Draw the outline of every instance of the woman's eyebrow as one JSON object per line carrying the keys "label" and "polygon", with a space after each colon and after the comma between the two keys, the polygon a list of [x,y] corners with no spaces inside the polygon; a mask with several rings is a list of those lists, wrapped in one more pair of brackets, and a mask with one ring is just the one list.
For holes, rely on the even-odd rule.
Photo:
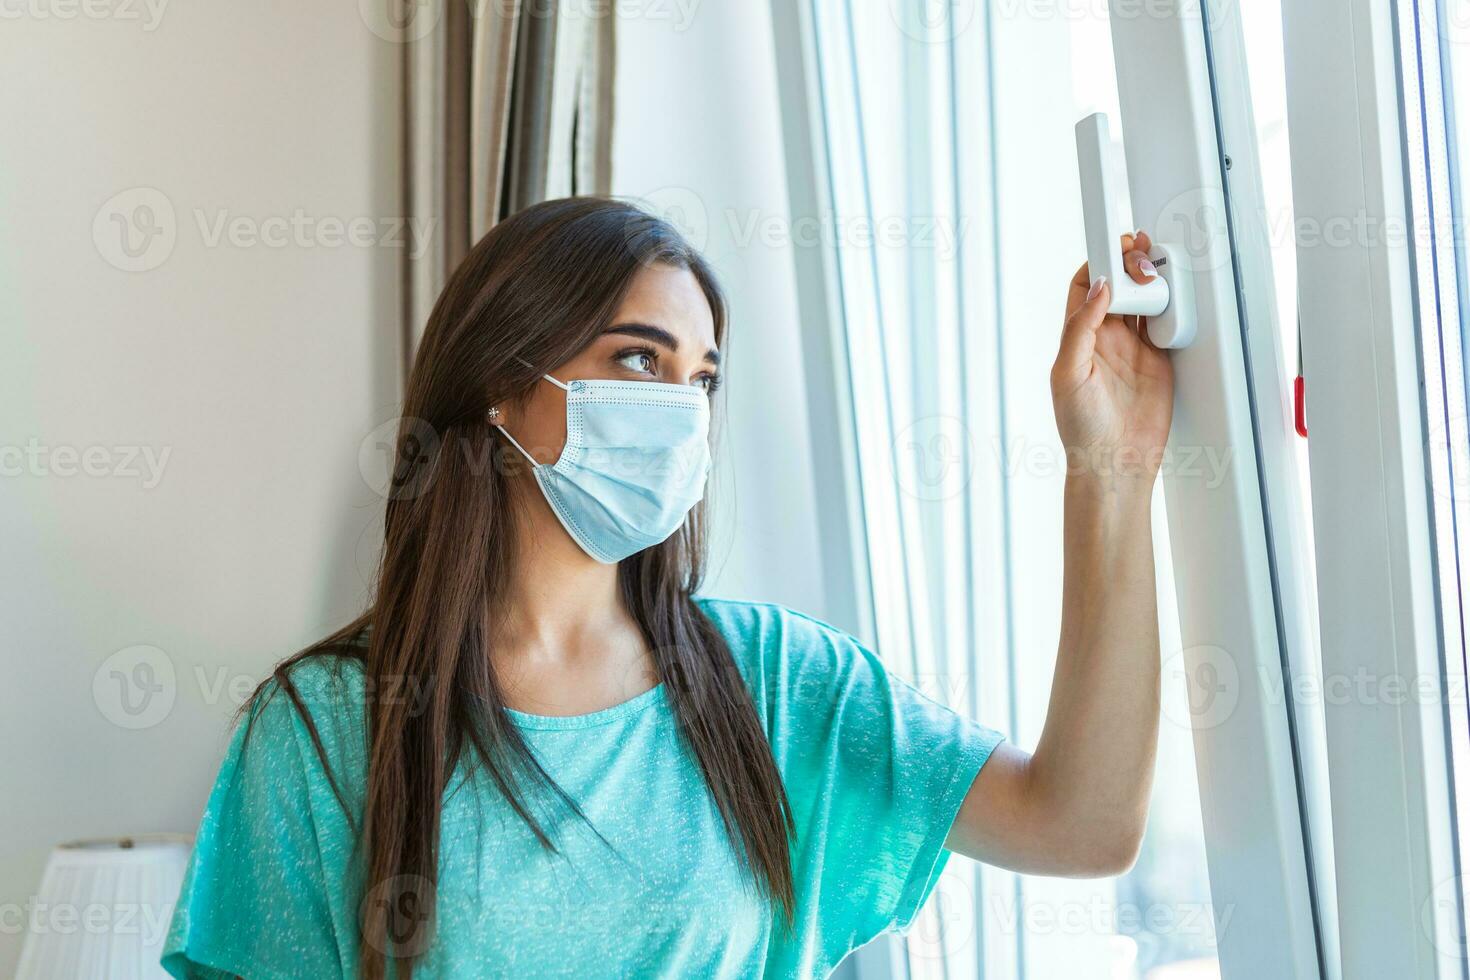
{"label": "woman's eyebrow", "polygon": [[[643,323],[632,322],[614,324],[604,332],[624,334],[641,338],[661,345],[673,352],[677,352],[679,348],[678,340],[672,333],[660,327]],[[713,349],[705,351],[703,360],[717,367],[720,361],[719,353]]]}

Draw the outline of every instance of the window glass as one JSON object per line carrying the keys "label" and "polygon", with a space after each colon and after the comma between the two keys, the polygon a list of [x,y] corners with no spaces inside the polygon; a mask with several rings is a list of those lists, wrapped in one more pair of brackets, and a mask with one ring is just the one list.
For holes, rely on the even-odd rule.
{"label": "window glass", "polygon": [[[1085,256],[1073,126],[1085,113],[1118,111],[1106,9],[1099,3],[1009,4],[812,3],[832,198],[829,220],[837,249],[880,655],[928,693],[1034,747],[1044,721],[1059,635],[1062,570],[1061,521],[1065,461],[1053,421],[1048,383],[1070,278]],[[1121,878],[1087,881],[1018,876],[953,860],[934,900],[909,936],[900,966],[914,976],[1178,980],[1219,976],[1198,794],[1162,506],[1156,508],[1165,685],[1159,758],[1148,834],[1137,866]]]}
{"label": "window glass", "polygon": [[[1421,361],[1426,456],[1439,606],[1445,716],[1461,866],[1470,850],[1470,718],[1467,714],[1467,578],[1470,574],[1470,432],[1467,428],[1466,331],[1470,321],[1466,299],[1470,281],[1463,225],[1467,204],[1464,176],[1470,164],[1470,24],[1462,1],[1399,5],[1399,39],[1405,101],[1406,167],[1411,217],[1411,235],[1388,244],[1411,249],[1414,267]],[[1444,951],[1466,956],[1469,875],[1438,881],[1425,910],[1440,917],[1448,936],[1459,936],[1458,947]]]}

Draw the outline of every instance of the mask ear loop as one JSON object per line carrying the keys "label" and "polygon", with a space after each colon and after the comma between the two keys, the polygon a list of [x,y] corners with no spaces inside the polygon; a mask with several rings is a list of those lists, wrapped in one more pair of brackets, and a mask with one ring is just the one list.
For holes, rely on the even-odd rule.
{"label": "mask ear loop", "polygon": [[[569,386],[561,381],[547,374],[543,374],[542,377],[565,391],[569,390]],[[523,358],[517,357],[516,359],[522,364],[528,367],[532,366],[531,362]]]}
{"label": "mask ear loop", "polygon": [[[522,455],[530,462],[533,467],[538,467],[542,465],[528,452],[519,443],[508,431],[504,426],[496,424],[494,427],[501,432]],[[548,374],[543,374],[543,378],[565,391],[570,391],[569,386]],[[529,363],[522,359],[522,363]]]}
{"label": "mask ear loop", "polygon": [[508,431],[503,425],[496,425],[495,428],[504,435],[517,450],[530,462],[533,467],[539,467],[541,464],[528,452],[519,443]]}

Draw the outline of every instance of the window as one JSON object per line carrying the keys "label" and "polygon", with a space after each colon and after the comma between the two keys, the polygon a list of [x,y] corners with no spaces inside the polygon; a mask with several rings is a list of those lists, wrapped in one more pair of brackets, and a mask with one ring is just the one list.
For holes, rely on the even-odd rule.
{"label": "window", "polygon": [[1321,681],[1310,503],[1291,395],[1296,359],[1292,210],[1299,183],[1287,150],[1289,96],[1279,1],[1170,4],[924,4],[801,4],[791,15],[775,4],[793,211],[822,218],[835,229],[833,249],[796,255],[804,315],[836,327],[807,370],[820,381],[825,363],[835,381],[813,395],[814,410],[851,423],[831,434],[843,447],[849,536],[826,551],[851,554],[868,637],[901,674],[1029,746],[1042,727],[1058,632],[1062,468],[1046,382],[1059,331],[1066,283],[1084,252],[1073,124],[1099,109],[1112,117],[1133,218],[1189,258],[1198,331],[1192,346],[1175,353],[1176,415],[1155,518],[1165,665],[1159,769],[1145,852],[1131,874],[1100,883],[1033,879],[956,861],[922,924],[890,958],[865,950],[861,976],[1101,977],[1337,976],[1334,865],[1338,784],[1327,790],[1327,756],[1342,748],[1321,700],[1296,696]]}
{"label": "window", "polygon": [[[1043,721],[1057,619],[1059,474],[1035,469],[1056,453],[1045,378],[1071,258],[1082,251],[1070,125],[1086,112],[1107,111],[1121,140],[1133,216],[1160,241],[1186,245],[1200,328],[1193,345],[1173,356],[1179,390],[1171,446],[1229,458],[1213,484],[1166,465],[1157,524],[1166,659],[1164,724],[1153,822],[1139,868],[1114,882],[1041,882],[962,864],[952,867],[924,925],[877,974],[1007,977],[1382,976],[1466,980],[1470,929],[1470,713],[1467,709],[1470,483],[1470,256],[1461,232],[1470,141],[1470,28],[1453,0],[1195,0],[1161,3],[935,4],[915,3],[802,5],[808,72],[785,100],[813,99],[819,176],[793,195],[793,208],[825,211],[834,225],[895,229],[889,238],[839,235],[823,280],[842,341],[832,351],[849,419],[862,573],[880,653],[930,691],[1030,744]],[[1207,906],[1216,920],[1209,936],[1095,920],[1069,931],[1063,910]],[[1306,378],[1306,419],[1297,417],[1296,377]],[[1212,718],[1209,697],[1224,692],[1229,709]],[[920,239],[921,224],[952,234]]]}
{"label": "window", "polygon": [[1464,451],[1463,388],[1454,226],[1452,91],[1442,58],[1455,62],[1455,3],[1295,0],[1283,6],[1301,349],[1308,390],[1311,484],[1324,697],[1327,761],[1330,767],[1337,933],[1342,976],[1464,977],[1466,966],[1452,768],[1463,766],[1465,733],[1459,617],[1459,497],[1453,476]]}
{"label": "window", "polygon": [[[931,695],[1033,747],[1044,720],[1059,632],[1063,458],[1052,415],[1048,378],[1060,330],[1067,283],[1084,255],[1073,134],[1074,121],[1095,110],[1118,114],[1107,16],[1059,9],[1050,17],[1011,17],[985,7],[817,3],[811,9],[830,197],[823,209],[833,228],[877,648],[893,668]],[[1116,880],[1080,881],[1024,877],[955,860],[900,957],[911,976],[1191,980],[1219,975],[1184,677],[1167,672],[1159,762],[1149,831],[1137,867]],[[1180,646],[1167,549],[1160,541],[1164,654],[1177,663]]]}
{"label": "window", "polygon": [[[1412,234],[1390,244],[1411,250],[1415,285],[1432,550],[1434,559],[1442,675],[1437,706],[1443,709],[1450,772],[1448,798],[1455,811],[1458,859],[1462,865],[1470,842],[1470,724],[1466,703],[1467,652],[1466,621],[1467,578],[1470,574],[1470,444],[1466,421],[1466,292],[1470,287],[1463,230],[1465,201],[1462,170],[1470,161],[1470,55],[1464,51],[1465,23],[1460,4],[1403,4],[1398,12],[1406,171]],[[1441,919],[1444,930],[1435,945],[1463,960],[1466,950],[1466,879],[1445,867],[1438,875],[1428,908]]]}

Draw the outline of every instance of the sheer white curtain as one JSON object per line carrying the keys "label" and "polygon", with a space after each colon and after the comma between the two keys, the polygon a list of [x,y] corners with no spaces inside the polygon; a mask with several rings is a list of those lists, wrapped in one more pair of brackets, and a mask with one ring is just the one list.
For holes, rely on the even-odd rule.
{"label": "sheer white curtain", "polygon": [[[1054,431],[1048,384],[1069,279],[1084,256],[1072,126],[1088,111],[1117,111],[1106,10],[1103,4],[856,3],[810,2],[831,199],[830,211],[849,368],[878,650],[890,666],[932,697],[1005,732],[1022,747],[1033,747],[1044,720],[1059,628],[1063,454]],[[1168,672],[1156,796],[1148,839],[1136,870],[1119,879],[1085,882],[1028,878],[954,859],[918,925],[876,972],[910,976],[1154,980],[1218,976],[1190,734],[1181,677]],[[1168,567],[1160,591],[1165,658],[1179,651]]]}

